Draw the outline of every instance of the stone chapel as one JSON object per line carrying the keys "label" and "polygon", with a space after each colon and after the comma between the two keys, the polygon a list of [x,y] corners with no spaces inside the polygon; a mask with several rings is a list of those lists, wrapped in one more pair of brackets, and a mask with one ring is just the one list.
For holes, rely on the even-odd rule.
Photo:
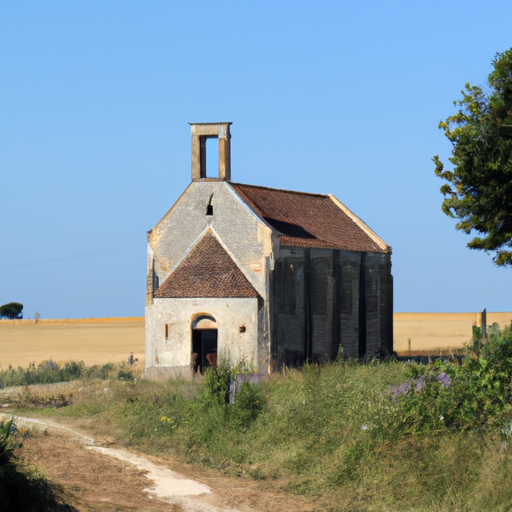
{"label": "stone chapel", "polygon": [[[145,372],[147,379],[162,379],[179,376],[190,378],[216,363],[219,358],[227,358],[232,364],[242,362],[255,373],[266,374],[285,366],[301,366],[305,361],[316,362],[342,357],[382,356],[393,352],[393,279],[391,273],[391,248],[360,219],[332,195],[314,194],[232,182],[230,156],[230,122],[217,123],[190,123],[192,135],[192,181],[177,201],[148,235]],[[218,139],[218,176],[206,176],[206,141],[211,138]]]}

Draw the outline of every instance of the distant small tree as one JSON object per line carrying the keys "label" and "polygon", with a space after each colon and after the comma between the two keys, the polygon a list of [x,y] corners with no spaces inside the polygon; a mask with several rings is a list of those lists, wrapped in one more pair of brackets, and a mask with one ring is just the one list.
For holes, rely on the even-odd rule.
{"label": "distant small tree", "polygon": [[0,318],[15,319],[23,318],[22,309],[23,311],[23,304],[15,302],[11,302],[0,306]]}

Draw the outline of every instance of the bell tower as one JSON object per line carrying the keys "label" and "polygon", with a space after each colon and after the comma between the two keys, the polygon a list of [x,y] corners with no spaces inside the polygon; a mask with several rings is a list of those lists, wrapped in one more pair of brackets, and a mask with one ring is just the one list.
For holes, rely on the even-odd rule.
{"label": "bell tower", "polygon": [[[192,155],[191,159],[192,167],[192,181],[196,181],[204,179],[214,179],[230,181],[231,177],[230,152],[230,128],[231,122],[220,122],[216,123],[189,123],[191,127],[192,143]],[[219,158],[218,165],[218,176],[207,176],[206,171],[206,140],[213,138],[218,139],[218,154]]]}

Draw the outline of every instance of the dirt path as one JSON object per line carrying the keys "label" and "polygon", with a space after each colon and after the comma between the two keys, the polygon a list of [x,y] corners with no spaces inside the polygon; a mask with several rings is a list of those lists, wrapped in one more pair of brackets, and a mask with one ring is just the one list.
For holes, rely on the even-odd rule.
{"label": "dirt path", "polygon": [[64,485],[74,496],[74,505],[78,511],[105,512],[147,512],[160,511],[183,512],[228,512],[313,511],[314,507],[297,498],[270,490],[260,483],[249,479],[230,478],[213,471],[202,471],[186,466],[179,466],[172,461],[133,453],[105,441],[99,442],[81,432],[79,426],[38,418],[15,417],[17,426],[34,427],[35,434],[28,436],[23,443],[23,456],[26,461],[42,469],[49,478]]}

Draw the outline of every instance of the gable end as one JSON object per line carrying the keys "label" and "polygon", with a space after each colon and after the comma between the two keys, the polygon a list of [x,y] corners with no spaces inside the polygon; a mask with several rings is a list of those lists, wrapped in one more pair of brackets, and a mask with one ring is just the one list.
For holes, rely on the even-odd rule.
{"label": "gable end", "polygon": [[158,289],[155,294],[154,298],[259,298],[258,293],[210,230],[198,242]]}

